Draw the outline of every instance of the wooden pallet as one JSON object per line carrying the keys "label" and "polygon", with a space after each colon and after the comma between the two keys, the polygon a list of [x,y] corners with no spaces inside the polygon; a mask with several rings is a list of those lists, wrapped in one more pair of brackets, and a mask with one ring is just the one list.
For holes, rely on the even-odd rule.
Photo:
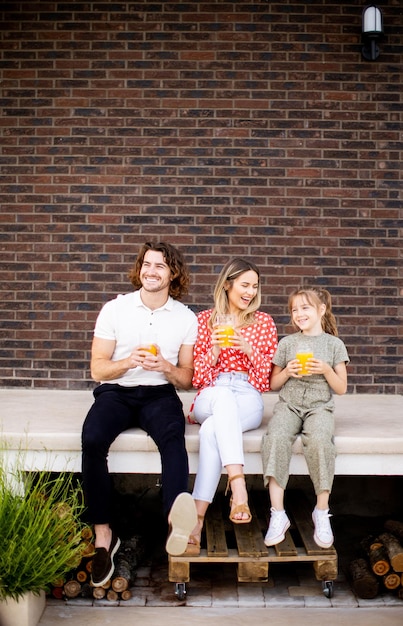
{"label": "wooden pallet", "polygon": [[264,504],[259,494],[250,493],[249,502],[253,518],[250,524],[232,524],[228,518],[228,501],[219,496],[209,508],[203,533],[201,554],[197,556],[169,556],[169,581],[177,583],[190,582],[190,563],[236,563],[238,582],[267,582],[269,578],[269,563],[300,562],[312,562],[316,580],[331,582],[337,578],[337,553],[334,547],[327,549],[318,548],[313,539],[313,525],[311,516],[312,512],[306,500],[301,492],[296,491],[287,495],[287,508],[291,521],[291,526],[283,542],[271,548],[266,547],[263,540],[267,527],[267,514],[268,504],[266,496]]}

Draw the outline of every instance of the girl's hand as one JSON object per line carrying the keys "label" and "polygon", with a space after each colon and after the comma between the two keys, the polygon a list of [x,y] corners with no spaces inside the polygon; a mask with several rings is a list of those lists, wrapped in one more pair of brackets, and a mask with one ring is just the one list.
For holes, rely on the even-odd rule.
{"label": "girl's hand", "polygon": [[306,368],[310,375],[316,375],[320,374],[324,375],[332,369],[329,364],[325,362],[315,358],[311,358],[307,360]]}
{"label": "girl's hand", "polygon": [[[291,359],[287,364],[285,368],[284,368],[286,372],[288,377],[301,378],[303,376],[299,373],[302,368],[302,366],[299,360],[297,359]],[[307,362],[307,368],[309,371],[309,365],[308,367],[309,359]]]}

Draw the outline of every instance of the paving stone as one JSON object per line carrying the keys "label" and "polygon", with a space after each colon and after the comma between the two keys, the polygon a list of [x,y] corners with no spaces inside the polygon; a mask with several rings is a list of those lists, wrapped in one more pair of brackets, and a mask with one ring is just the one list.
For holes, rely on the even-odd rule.
{"label": "paving stone", "polygon": [[252,607],[257,608],[265,606],[265,598],[263,588],[257,583],[243,583],[238,585],[238,607]]}

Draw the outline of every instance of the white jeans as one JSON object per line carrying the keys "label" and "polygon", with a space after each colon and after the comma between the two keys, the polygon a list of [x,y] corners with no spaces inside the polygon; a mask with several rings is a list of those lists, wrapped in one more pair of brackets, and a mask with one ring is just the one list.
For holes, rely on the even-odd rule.
{"label": "white jeans", "polygon": [[247,374],[234,372],[220,374],[214,386],[206,388],[197,396],[194,407],[194,419],[201,424],[199,435],[199,463],[192,496],[196,499],[211,503],[214,497],[220,478],[223,467],[232,464],[244,465],[243,441],[242,432],[257,428],[261,424],[263,413],[263,400],[261,395],[247,380]]}

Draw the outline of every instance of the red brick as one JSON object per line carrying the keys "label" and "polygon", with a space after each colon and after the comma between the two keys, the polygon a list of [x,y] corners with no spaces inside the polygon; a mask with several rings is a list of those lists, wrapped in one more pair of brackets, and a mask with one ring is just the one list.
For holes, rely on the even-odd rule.
{"label": "red brick", "polygon": [[401,265],[402,192],[401,81],[398,66],[400,8],[396,2],[382,7],[389,28],[376,63],[361,59],[361,7],[352,2],[230,2],[193,0],[187,3],[98,3],[92,12],[81,2],[70,12],[67,3],[49,0],[43,13],[21,0],[4,6],[0,53],[2,89],[0,202],[2,294],[0,312],[2,336],[8,341],[0,355],[0,384],[21,387],[92,388],[88,364],[92,330],[98,310],[105,300],[131,288],[126,275],[143,240],[166,238],[183,249],[192,269],[192,288],[185,302],[198,309],[211,305],[213,286],[219,269],[231,255],[250,256],[260,265],[263,279],[263,308],[273,315],[281,335],[292,330],[286,325],[288,292],[300,283],[313,282],[330,288],[341,334],[353,358],[349,370],[349,391],[378,393],[403,393],[403,353]]}

